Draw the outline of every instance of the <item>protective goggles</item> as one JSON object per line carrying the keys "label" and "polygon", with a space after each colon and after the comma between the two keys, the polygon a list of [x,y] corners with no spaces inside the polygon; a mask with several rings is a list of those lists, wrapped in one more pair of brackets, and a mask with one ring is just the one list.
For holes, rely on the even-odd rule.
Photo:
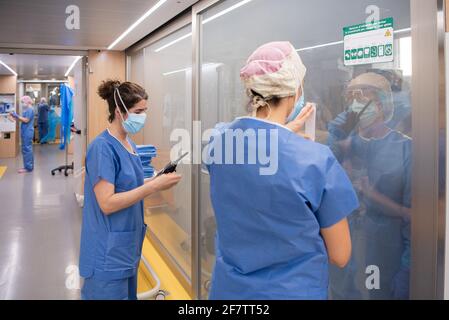
{"label": "protective goggles", "polygon": [[348,105],[349,104],[353,103],[354,101],[355,100],[361,103],[366,103],[370,101],[376,101],[380,100],[378,95],[382,92],[380,90],[376,88],[372,88],[368,87],[369,88],[349,88],[345,91],[344,96],[345,101]]}

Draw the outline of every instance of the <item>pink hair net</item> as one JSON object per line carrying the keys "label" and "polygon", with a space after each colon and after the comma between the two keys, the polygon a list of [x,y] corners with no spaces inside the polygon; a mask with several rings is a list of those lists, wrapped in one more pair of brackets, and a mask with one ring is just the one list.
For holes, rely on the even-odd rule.
{"label": "pink hair net", "polygon": [[26,96],[28,95],[24,96],[21,98],[21,102],[28,105],[32,105],[33,104],[33,100],[29,97],[31,96]]}
{"label": "pink hair net", "polygon": [[252,96],[251,90],[257,93],[267,100],[273,97],[277,97],[282,98],[296,95],[297,89],[301,86],[306,74],[307,70],[298,54],[293,46],[290,42],[272,42],[259,47],[249,58],[246,64],[241,70],[240,76],[249,95]]}

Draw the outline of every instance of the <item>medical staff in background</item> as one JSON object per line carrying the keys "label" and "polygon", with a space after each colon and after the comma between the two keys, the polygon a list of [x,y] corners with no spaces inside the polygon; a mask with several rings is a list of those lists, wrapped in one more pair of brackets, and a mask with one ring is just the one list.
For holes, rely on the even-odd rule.
{"label": "medical staff in background", "polygon": [[349,83],[344,95],[348,109],[329,123],[329,145],[347,172],[361,200],[361,206],[349,219],[350,228],[353,241],[353,253],[351,261],[345,269],[331,269],[331,283],[330,290],[332,298],[339,299],[409,299],[410,249],[411,187],[412,139],[402,133],[393,129],[389,125],[394,118],[395,104],[390,83],[385,77],[377,73],[367,72],[356,77]]}
{"label": "medical staff in background", "polygon": [[86,157],[86,173],[84,190],[85,198],[83,213],[79,267],[84,283],[81,293],[82,299],[91,300],[103,299],[124,300],[137,300],[137,273],[146,227],[144,220],[143,199],[157,192],[171,188],[179,182],[181,177],[175,173],[162,175],[156,178],[144,180],[144,174],[141,162],[136,150],[136,145],[129,139],[129,134],[135,134],[143,129],[146,119],[148,95],[142,87],[133,83],[108,80],[98,88],[98,95],[108,102],[110,126],[97,137],[89,146]]}
{"label": "medical staff in background", "polygon": [[[209,145],[210,154],[216,159],[225,135],[234,132],[252,130],[267,134],[257,136],[258,144],[252,144],[250,139],[245,139],[243,156],[237,148],[223,151],[220,161],[206,161],[210,176],[210,194],[217,222],[216,249],[216,262],[213,273],[209,299],[328,299],[329,262],[343,268],[350,259],[351,253],[350,233],[346,217],[358,208],[359,204],[350,180],[328,147],[306,139],[300,134],[305,122],[313,113],[313,106],[305,104],[304,80],[306,73],[306,67],[290,42],[273,42],[261,46],[249,58],[240,75],[250,99],[250,116],[238,118],[232,123],[218,125]],[[248,159],[248,155],[256,149],[270,144],[260,142],[271,135],[277,136],[277,149],[269,147],[266,151],[278,158],[278,170],[270,175],[260,175],[262,164],[224,164],[230,150],[233,156]]]}
{"label": "medical staff in background", "polygon": [[48,131],[48,119],[49,107],[47,103],[46,98],[42,97],[38,106],[38,125],[39,139],[40,143],[44,143],[43,138],[47,135]]}
{"label": "medical staff in background", "polygon": [[20,127],[21,139],[21,152],[22,152],[24,168],[18,170],[18,173],[23,173],[32,172],[34,168],[33,146],[34,126],[34,119],[33,100],[28,96],[23,96],[20,101],[22,110],[22,114],[21,116],[14,112],[10,114],[10,119],[20,121],[21,125]]}
{"label": "medical staff in background", "polygon": [[56,112],[55,107],[56,106],[51,106],[49,111],[48,118],[48,131],[47,135],[43,137],[40,141],[41,144],[50,143],[54,143],[56,140],[56,130],[58,125],[61,121],[61,116],[60,118]]}

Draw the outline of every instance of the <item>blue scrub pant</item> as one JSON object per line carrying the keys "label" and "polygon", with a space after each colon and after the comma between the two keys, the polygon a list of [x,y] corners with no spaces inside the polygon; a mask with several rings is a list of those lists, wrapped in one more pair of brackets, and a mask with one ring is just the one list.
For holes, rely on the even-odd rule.
{"label": "blue scrub pant", "polygon": [[38,125],[39,137],[39,141],[43,141],[42,140],[48,133],[48,122],[39,122]]}
{"label": "blue scrub pant", "polygon": [[130,278],[121,279],[117,280],[106,280],[108,281],[94,279],[93,277],[84,279],[84,284],[81,290],[81,299],[84,300],[137,300],[137,274]]}
{"label": "blue scrub pant", "polygon": [[33,147],[33,136],[31,135],[23,135],[22,138],[22,144],[21,149],[23,158],[24,168],[28,171],[33,171],[34,166]]}

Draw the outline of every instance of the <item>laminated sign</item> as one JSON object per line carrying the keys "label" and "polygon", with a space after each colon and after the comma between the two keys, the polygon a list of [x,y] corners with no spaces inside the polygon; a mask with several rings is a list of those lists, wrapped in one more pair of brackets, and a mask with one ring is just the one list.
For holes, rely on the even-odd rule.
{"label": "laminated sign", "polygon": [[379,21],[375,21],[371,23],[367,23],[346,27],[343,29],[344,35],[344,61],[346,66],[391,62],[394,60],[394,35],[393,18],[388,18]]}

